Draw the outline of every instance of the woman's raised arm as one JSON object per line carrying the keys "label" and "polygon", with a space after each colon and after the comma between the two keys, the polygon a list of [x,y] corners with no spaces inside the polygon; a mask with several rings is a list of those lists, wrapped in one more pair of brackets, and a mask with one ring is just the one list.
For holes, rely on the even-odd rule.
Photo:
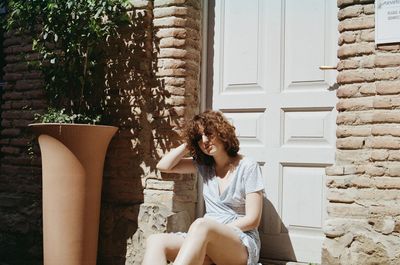
{"label": "woman's raised arm", "polygon": [[186,142],[177,147],[171,150],[166,154],[162,158],[158,163],[156,167],[162,172],[169,173],[176,173],[183,174],[194,173],[196,172],[196,168],[193,162],[193,158],[185,158],[184,156],[188,153],[188,149],[186,147]]}

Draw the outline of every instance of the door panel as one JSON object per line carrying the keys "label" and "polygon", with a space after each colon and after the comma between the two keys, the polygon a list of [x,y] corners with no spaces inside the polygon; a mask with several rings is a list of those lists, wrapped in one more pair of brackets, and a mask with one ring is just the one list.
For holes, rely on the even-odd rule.
{"label": "door panel", "polygon": [[337,37],[337,9],[335,1],[325,0],[247,0],[245,4],[240,0],[216,0],[213,19],[212,38],[213,47],[212,58],[213,66],[212,108],[220,110],[234,123],[241,145],[240,153],[250,156],[258,162],[262,168],[267,198],[264,205],[262,224],[259,229],[262,240],[261,257],[270,259],[293,260],[305,262],[320,262],[323,237],[322,228],[326,210],[325,195],[325,167],[334,162],[335,142],[336,97],[332,87],[336,78],[336,72],[324,72],[319,69],[319,65],[336,65]]}

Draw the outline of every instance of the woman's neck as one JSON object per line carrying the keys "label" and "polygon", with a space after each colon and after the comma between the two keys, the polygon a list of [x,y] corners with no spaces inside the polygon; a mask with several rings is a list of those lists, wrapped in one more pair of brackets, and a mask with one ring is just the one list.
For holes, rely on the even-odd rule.
{"label": "woman's neck", "polygon": [[215,165],[215,169],[218,176],[220,177],[224,177],[228,172],[228,171],[232,169],[234,164],[235,164],[236,157],[231,157],[226,153],[224,153],[217,156],[214,156]]}

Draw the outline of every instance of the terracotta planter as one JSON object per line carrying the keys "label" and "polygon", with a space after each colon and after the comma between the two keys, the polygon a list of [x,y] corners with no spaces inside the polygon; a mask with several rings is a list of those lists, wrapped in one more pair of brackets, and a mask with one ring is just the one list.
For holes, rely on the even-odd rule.
{"label": "terracotta planter", "polygon": [[30,124],[33,131],[38,134],[42,160],[43,194],[43,227],[44,265],[96,265],[102,179],[105,154],[111,139],[117,130],[117,127],[74,124]]}

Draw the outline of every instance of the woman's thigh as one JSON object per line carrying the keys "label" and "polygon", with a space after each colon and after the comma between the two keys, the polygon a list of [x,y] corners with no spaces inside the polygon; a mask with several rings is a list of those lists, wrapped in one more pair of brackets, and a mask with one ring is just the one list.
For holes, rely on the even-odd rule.
{"label": "woman's thigh", "polygon": [[206,251],[207,256],[216,264],[221,265],[243,265],[247,264],[248,253],[246,247],[242,243],[239,236],[235,230],[227,225],[219,223],[211,219],[204,218],[203,223],[204,221],[210,231],[210,236]]}
{"label": "woman's thigh", "polygon": [[[165,250],[166,257],[168,261],[173,261],[175,260],[182,245],[185,239],[184,236],[178,234],[170,233],[163,233],[161,234],[157,234],[153,235],[153,240],[154,240],[156,244],[160,244]],[[209,265],[213,264],[211,260],[208,256],[206,256],[203,265]],[[149,242],[152,243],[152,241]]]}

